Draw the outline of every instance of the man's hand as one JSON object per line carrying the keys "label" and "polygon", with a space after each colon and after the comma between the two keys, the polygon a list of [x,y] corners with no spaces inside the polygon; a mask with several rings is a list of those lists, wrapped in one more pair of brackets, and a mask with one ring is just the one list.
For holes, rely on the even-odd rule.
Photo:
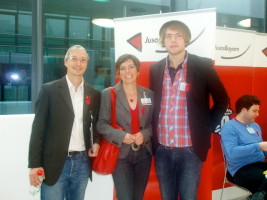
{"label": "man's hand", "polygon": [[261,150],[267,152],[267,142],[261,142],[259,143],[260,145]]}
{"label": "man's hand", "polygon": [[42,182],[41,181],[39,178],[38,174],[36,173],[40,170],[43,171],[42,178],[45,179],[45,176],[44,169],[41,167],[37,168],[31,168],[29,173],[30,183],[32,185],[36,187],[39,185],[41,185]]}
{"label": "man's hand", "polygon": [[100,147],[101,146],[97,143],[94,143],[93,146],[93,152],[92,154],[91,149],[89,149],[88,154],[89,157],[96,157],[98,154]]}

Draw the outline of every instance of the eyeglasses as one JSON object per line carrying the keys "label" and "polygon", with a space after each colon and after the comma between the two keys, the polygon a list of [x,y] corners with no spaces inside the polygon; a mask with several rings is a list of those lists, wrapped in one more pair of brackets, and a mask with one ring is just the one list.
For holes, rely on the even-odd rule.
{"label": "eyeglasses", "polygon": [[87,58],[85,57],[79,58],[71,56],[72,57],[67,58],[72,62],[77,63],[78,61],[78,60],[82,63],[86,63],[87,62]]}

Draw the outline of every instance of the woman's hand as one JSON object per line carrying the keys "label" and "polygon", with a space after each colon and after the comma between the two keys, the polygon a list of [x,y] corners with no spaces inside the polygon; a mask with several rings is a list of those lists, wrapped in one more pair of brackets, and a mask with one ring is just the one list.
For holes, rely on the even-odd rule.
{"label": "woman's hand", "polygon": [[135,142],[135,137],[132,135],[128,133],[127,133],[124,138],[123,141],[123,143],[127,144],[131,144],[131,143]]}
{"label": "woman's hand", "polygon": [[140,145],[144,143],[144,137],[142,133],[140,132],[137,133],[133,135],[135,138],[134,140],[135,144]]}

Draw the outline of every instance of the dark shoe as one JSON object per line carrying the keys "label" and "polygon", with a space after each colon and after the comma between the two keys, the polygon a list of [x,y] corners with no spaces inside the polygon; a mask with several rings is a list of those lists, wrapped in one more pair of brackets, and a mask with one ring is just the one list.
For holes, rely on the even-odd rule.
{"label": "dark shoe", "polygon": [[266,193],[263,191],[259,192],[257,192],[248,197],[247,200],[265,200],[266,198]]}

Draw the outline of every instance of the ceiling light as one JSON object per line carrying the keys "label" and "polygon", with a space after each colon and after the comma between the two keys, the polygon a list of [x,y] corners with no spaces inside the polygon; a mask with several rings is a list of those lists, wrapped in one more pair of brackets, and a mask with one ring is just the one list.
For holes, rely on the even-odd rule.
{"label": "ceiling light", "polygon": [[249,19],[242,20],[237,23],[239,26],[248,28],[251,27],[251,18],[247,18]]}
{"label": "ceiling light", "polygon": [[100,19],[96,19],[92,20],[92,23],[99,26],[107,28],[113,28],[114,26],[114,21],[112,19],[98,18]]}

